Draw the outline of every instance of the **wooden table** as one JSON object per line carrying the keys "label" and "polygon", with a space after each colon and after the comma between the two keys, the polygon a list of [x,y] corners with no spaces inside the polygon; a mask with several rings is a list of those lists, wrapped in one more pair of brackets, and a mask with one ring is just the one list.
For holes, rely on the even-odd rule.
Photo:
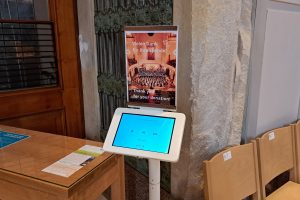
{"label": "wooden table", "polygon": [[51,134],[5,126],[0,125],[0,130],[10,132],[19,133],[30,136],[30,137],[12,145],[0,149],[0,200],[80,200],[92,200],[96,199],[109,187],[111,187],[111,195],[113,200],[125,200],[124,177],[124,160],[123,156],[111,154],[106,152],[99,156],[94,160],[83,167],[68,178],[40,171],[43,169],[85,145],[103,146],[101,143],[92,141]]}

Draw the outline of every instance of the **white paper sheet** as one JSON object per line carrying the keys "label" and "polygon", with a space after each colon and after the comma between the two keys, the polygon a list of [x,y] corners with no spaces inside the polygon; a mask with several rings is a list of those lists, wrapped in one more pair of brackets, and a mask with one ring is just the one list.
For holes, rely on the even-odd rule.
{"label": "white paper sheet", "polygon": [[90,162],[96,157],[100,155],[104,152],[102,148],[96,146],[86,145],[56,162],[49,166],[43,169],[42,171],[45,172],[65,177],[69,177],[70,176],[77,171]]}

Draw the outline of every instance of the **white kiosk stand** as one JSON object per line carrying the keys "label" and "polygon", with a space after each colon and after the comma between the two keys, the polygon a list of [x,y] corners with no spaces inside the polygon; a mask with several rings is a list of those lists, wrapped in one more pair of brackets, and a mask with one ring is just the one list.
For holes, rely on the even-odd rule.
{"label": "white kiosk stand", "polygon": [[104,145],[104,150],[110,152],[143,158],[148,158],[149,164],[149,200],[160,200],[160,161],[175,162],[179,159],[180,152],[185,123],[185,115],[181,113],[171,112],[164,112],[161,110],[148,110],[128,108],[119,108],[115,111]]}
{"label": "white kiosk stand", "polygon": [[160,160],[150,159],[148,160],[149,170],[149,199],[152,200],[160,199]]}

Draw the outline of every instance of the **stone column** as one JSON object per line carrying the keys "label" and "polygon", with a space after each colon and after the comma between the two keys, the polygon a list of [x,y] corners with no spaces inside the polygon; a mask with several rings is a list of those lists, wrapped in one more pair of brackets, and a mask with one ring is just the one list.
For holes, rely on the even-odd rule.
{"label": "stone column", "polygon": [[192,39],[191,35],[192,27],[191,20],[192,22],[191,8],[192,10],[192,0],[174,0],[173,2],[174,8],[173,6],[174,25],[177,25],[179,29],[178,60],[178,80],[177,89],[178,95],[177,104],[178,112],[185,113],[186,117],[186,122],[185,131],[183,139],[180,157],[180,161],[171,165],[171,192],[174,197],[183,197],[186,189],[189,163],[191,131],[192,125],[191,110],[192,102],[190,97],[191,95],[192,87],[191,74],[192,70],[191,66]]}
{"label": "stone column", "polygon": [[100,119],[99,98],[97,80],[97,73],[96,43],[96,39],[94,21],[94,1],[90,0],[77,0],[78,16],[79,38],[81,69],[82,74],[83,94],[84,109],[85,127],[86,136],[88,139],[99,140],[100,138]]}
{"label": "stone column", "polygon": [[[191,121],[187,121],[187,128],[184,136],[183,149],[179,163],[172,165],[172,193],[176,199],[203,199],[203,181],[202,166],[203,160],[209,159],[217,152],[221,149],[229,145],[239,144],[241,139],[242,127],[245,103],[247,79],[251,41],[251,33],[252,27],[251,22],[252,0],[190,0],[186,1],[174,0],[174,23],[179,25],[180,32],[179,39],[179,61],[180,73],[184,70],[184,75],[179,74],[179,90],[178,110],[185,113]],[[181,101],[183,97],[187,105],[180,104]],[[186,91],[182,94],[183,89],[188,87],[192,88]],[[186,101],[188,95],[191,101]],[[180,61],[181,58],[186,61]],[[181,81],[184,85],[180,85]]]}

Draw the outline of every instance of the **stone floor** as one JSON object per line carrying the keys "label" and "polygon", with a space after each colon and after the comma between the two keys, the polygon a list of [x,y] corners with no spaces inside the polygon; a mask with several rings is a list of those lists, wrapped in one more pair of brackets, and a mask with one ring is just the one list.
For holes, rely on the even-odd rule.
{"label": "stone floor", "polygon": [[[126,200],[148,200],[149,198],[148,186],[149,187],[148,181],[148,177],[146,177],[142,174],[135,170],[135,169],[128,165],[126,165],[125,168],[126,175],[125,179],[126,183]],[[162,189],[161,190],[161,200],[170,200],[172,199],[169,193]]]}
{"label": "stone floor", "polygon": [[[125,184],[126,196],[126,200],[148,200],[149,198],[148,185],[149,187],[148,181],[148,177],[147,177],[140,173],[130,166],[129,165],[125,165]],[[161,200],[172,200],[172,199],[169,193],[162,189],[161,190]],[[109,195],[110,191],[106,191],[104,195],[107,198],[102,197],[98,200],[104,200],[108,199],[109,200]]]}

